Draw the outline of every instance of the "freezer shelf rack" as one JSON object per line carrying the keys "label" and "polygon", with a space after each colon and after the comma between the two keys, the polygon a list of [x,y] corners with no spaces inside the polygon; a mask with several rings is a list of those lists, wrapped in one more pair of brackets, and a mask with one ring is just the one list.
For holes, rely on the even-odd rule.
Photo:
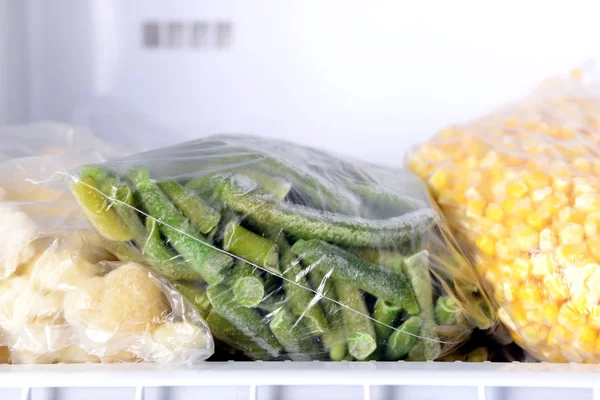
{"label": "freezer shelf rack", "polygon": [[[431,398],[488,400],[538,398],[553,399],[564,398],[600,400],[600,366],[573,364],[468,363],[364,362],[215,362],[206,363],[190,368],[174,368],[141,364],[36,365],[0,366],[0,398],[28,400],[49,399],[59,400],[61,396],[40,392],[41,388],[70,388],[74,389],[93,388],[122,388],[121,395],[113,398],[127,398],[138,400],[189,398],[204,398],[266,400],[278,400],[308,398],[383,400],[392,399],[424,399]],[[159,387],[177,389],[158,392]],[[206,396],[191,396],[195,392]],[[223,392],[222,389],[238,388]],[[90,398],[85,396],[68,398]]]}

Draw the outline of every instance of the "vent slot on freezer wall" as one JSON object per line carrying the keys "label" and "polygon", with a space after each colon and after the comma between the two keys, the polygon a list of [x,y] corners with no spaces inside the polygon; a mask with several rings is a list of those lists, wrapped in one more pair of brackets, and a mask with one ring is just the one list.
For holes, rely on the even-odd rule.
{"label": "vent slot on freezer wall", "polygon": [[193,21],[189,22],[181,21],[168,21],[164,22],[156,21],[147,21],[142,24],[141,35],[142,33],[141,42],[143,47],[147,49],[157,49],[206,50],[215,49],[222,50],[231,48],[233,43],[233,23],[229,21]]}

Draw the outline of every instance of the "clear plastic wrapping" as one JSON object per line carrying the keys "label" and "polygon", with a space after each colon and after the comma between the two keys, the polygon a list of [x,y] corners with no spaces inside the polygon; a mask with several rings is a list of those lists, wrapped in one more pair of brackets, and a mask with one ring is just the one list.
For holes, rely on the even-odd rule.
{"label": "clear plastic wrapping", "polygon": [[0,362],[19,364],[29,363],[88,362],[153,362],[172,365],[189,364],[208,358],[214,352],[214,344],[208,327],[197,311],[169,283],[146,268],[142,259],[122,261],[116,256],[122,249],[104,239],[93,230],[70,193],[57,186],[39,185],[57,172],[70,169],[92,160],[99,162],[116,155],[116,151],[85,131],[59,124],[37,124],[0,129],[3,141],[0,145],[0,219]]}
{"label": "clear plastic wrapping", "polygon": [[122,259],[141,258],[179,290],[201,312],[227,358],[265,360],[280,359],[303,360],[417,360],[436,359],[467,339],[474,326],[486,329],[494,324],[487,298],[478,285],[475,272],[464,259],[430,201],[425,186],[411,173],[346,159],[290,143],[247,136],[222,136],[211,137],[81,168],[69,174],[71,189],[89,220],[103,237],[122,249]]}
{"label": "clear plastic wrapping", "polygon": [[600,158],[600,90],[590,77],[576,70],[571,76],[549,79],[528,99],[470,123],[444,129],[432,140],[419,147],[409,160],[410,169],[426,180],[455,233],[468,251],[481,278],[497,303],[499,319],[510,329],[515,341],[540,360],[559,362],[600,362],[600,341],[598,337],[600,326]]}

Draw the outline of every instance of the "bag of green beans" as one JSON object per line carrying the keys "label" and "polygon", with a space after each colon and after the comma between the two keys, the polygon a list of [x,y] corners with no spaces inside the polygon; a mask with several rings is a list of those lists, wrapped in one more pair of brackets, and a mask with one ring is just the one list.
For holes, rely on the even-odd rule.
{"label": "bag of green beans", "polygon": [[122,259],[141,259],[172,283],[206,320],[222,351],[216,355],[222,359],[293,360],[430,360],[442,357],[467,339],[474,328],[488,329],[495,323],[486,297],[471,266],[465,260],[421,182],[409,172],[345,158],[286,142],[250,136],[227,136],[221,135],[138,154],[101,165],[88,165],[70,174],[72,191],[93,227],[105,238],[120,246]]}

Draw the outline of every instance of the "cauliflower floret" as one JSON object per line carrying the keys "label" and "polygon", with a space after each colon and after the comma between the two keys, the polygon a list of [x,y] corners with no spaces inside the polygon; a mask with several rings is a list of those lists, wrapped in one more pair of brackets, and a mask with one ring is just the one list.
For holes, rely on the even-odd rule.
{"label": "cauliflower floret", "polygon": [[72,324],[77,324],[96,331],[103,331],[109,334],[124,333],[136,333],[145,332],[153,328],[155,324],[160,323],[168,311],[164,297],[158,282],[151,277],[145,268],[135,263],[128,263],[101,277],[94,277],[82,282],[77,289],[67,292],[65,299],[65,318]]}
{"label": "cauliflower floret", "polygon": [[35,260],[26,266],[25,271],[30,277],[31,283],[33,287],[39,290],[49,292],[60,290],[66,290],[77,285],[80,280],[89,278],[97,275],[101,272],[101,268],[96,264],[101,255],[95,255],[92,249],[81,250],[84,244],[78,235],[72,235],[63,242],[58,238]]}
{"label": "cauliflower floret", "polygon": [[29,260],[35,254],[28,246],[39,234],[38,229],[34,223],[25,213],[16,210],[14,208],[0,203],[0,233],[0,279],[8,277],[16,270],[18,265]]}
{"label": "cauliflower floret", "polygon": [[178,364],[183,363],[189,363],[201,358],[202,355],[208,355],[212,354],[214,344],[209,330],[207,326],[202,327],[186,322],[178,322],[176,323],[168,322],[158,326],[152,333],[150,346],[143,358],[147,360],[163,364],[174,362]]}

